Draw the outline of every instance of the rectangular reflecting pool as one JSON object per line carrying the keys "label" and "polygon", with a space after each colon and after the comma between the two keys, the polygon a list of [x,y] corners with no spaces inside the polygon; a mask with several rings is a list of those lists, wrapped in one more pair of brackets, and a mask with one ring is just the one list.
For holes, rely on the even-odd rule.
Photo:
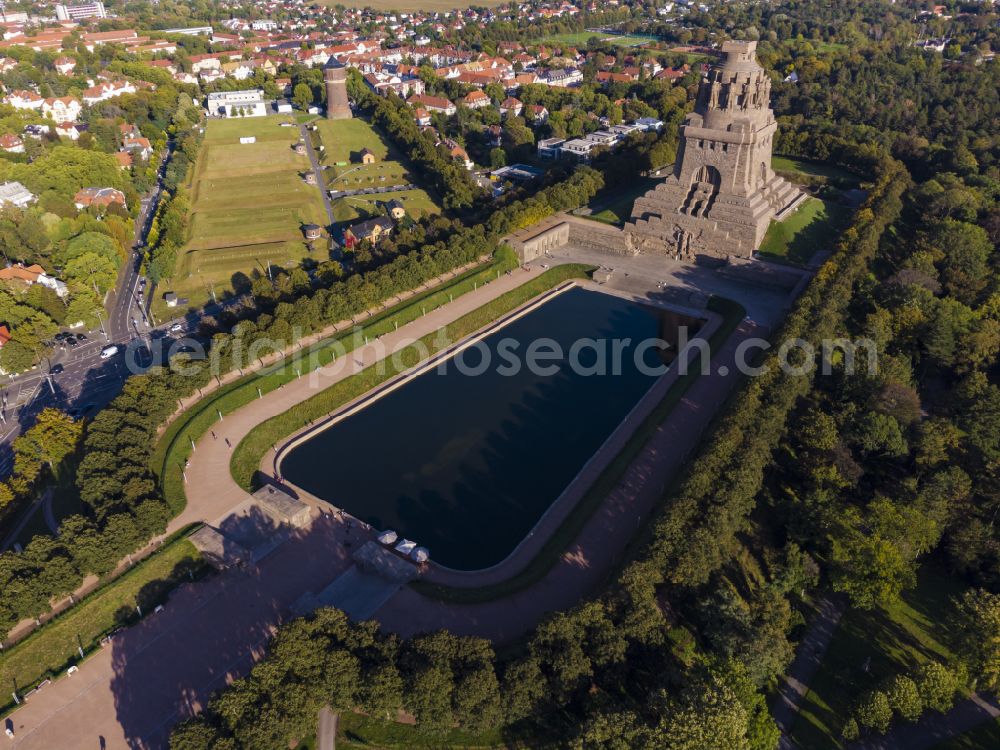
{"label": "rectangular reflecting pool", "polygon": [[[513,551],[674,358],[679,326],[687,326],[690,339],[701,324],[697,319],[575,286],[495,331],[445,365],[432,368],[291,449],[281,461],[283,478],[380,529],[392,529],[430,550],[431,561],[459,570],[479,570],[499,563]],[[529,346],[535,346],[534,366],[530,366]]]}

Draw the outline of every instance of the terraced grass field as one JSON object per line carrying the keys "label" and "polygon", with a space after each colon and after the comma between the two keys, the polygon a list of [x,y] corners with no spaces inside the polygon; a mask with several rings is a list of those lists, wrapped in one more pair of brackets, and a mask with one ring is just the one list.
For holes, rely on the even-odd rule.
{"label": "terraced grass field", "polygon": [[[268,265],[295,266],[311,253],[302,236],[301,227],[305,222],[326,225],[328,221],[319,190],[303,181],[302,175],[311,169],[308,157],[294,153],[294,146],[299,138],[299,127],[281,126],[281,122],[293,122],[289,116],[209,121],[191,184],[192,210],[190,236],[168,289],[195,306],[205,303],[213,295],[222,296],[233,290],[233,280],[264,272]],[[239,138],[253,136],[256,143],[241,144]],[[164,313],[161,299],[153,309]]]}

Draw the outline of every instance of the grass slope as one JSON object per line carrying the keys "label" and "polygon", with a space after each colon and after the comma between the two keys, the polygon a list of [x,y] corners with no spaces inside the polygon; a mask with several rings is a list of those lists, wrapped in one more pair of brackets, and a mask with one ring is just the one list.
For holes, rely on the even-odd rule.
{"label": "grass slope", "polygon": [[[383,139],[370,123],[359,117],[345,120],[321,120],[316,122],[319,143],[323,146],[322,160],[326,168],[325,174],[328,190],[349,191],[421,183],[416,175],[407,167],[405,159],[394,146]],[[423,189],[417,188],[411,190],[337,198],[333,203],[334,217],[338,224],[371,217],[377,213],[378,204],[394,199],[401,200],[410,217],[417,218],[424,215],[440,213],[440,208],[432,197]],[[378,160],[372,164],[361,164],[361,149],[370,149]]]}
{"label": "grass slope", "polygon": [[831,248],[845,226],[851,214],[850,209],[837,203],[816,198],[808,198],[793,214],[780,222],[772,221],[759,249],[761,257],[798,266],[805,266],[816,252]]}

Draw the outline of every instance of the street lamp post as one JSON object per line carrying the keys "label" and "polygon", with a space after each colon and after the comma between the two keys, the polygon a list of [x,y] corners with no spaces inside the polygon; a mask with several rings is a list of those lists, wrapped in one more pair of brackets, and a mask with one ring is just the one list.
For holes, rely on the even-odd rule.
{"label": "street lamp post", "polygon": [[99,320],[100,326],[102,333],[107,341],[111,341],[110,340],[109,336],[104,326],[103,319],[99,311],[96,313]]}

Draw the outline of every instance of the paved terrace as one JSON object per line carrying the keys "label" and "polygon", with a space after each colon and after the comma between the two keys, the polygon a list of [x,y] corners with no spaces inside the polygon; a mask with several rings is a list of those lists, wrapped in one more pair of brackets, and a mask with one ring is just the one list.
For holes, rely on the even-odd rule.
{"label": "paved terrace", "polygon": [[[245,673],[300,594],[320,591],[351,566],[350,555],[369,534],[335,515],[321,515],[249,572],[229,571],[176,591],[164,611],[117,635],[112,644],[84,663],[76,675],[49,684],[11,717],[16,735],[13,746],[27,750],[165,747],[170,725],[201,708],[210,692]],[[788,302],[784,294],[725,283],[739,294],[730,294],[755,312],[713,357],[711,375],[699,377],[558,563],[541,581],[501,602],[460,606],[432,601],[403,586],[375,615],[385,626],[404,635],[445,627],[457,633],[474,633],[504,642],[526,631],[549,611],[569,607],[604,581],[628,540],[651,512],[709,422],[716,408],[736,384],[732,366],[736,345],[745,338],[766,333]],[[228,468],[232,449],[253,427],[360,369],[374,364],[381,348],[372,344],[349,354],[356,366],[298,379],[229,415],[197,443],[187,470],[188,505],[170,529],[195,521],[213,521],[245,501],[248,495],[232,481]],[[539,266],[513,272],[434,311],[380,340],[384,349],[426,335],[539,274]],[[660,282],[637,272],[611,281],[632,294],[655,294]],[[616,267],[633,259],[613,258]]]}

